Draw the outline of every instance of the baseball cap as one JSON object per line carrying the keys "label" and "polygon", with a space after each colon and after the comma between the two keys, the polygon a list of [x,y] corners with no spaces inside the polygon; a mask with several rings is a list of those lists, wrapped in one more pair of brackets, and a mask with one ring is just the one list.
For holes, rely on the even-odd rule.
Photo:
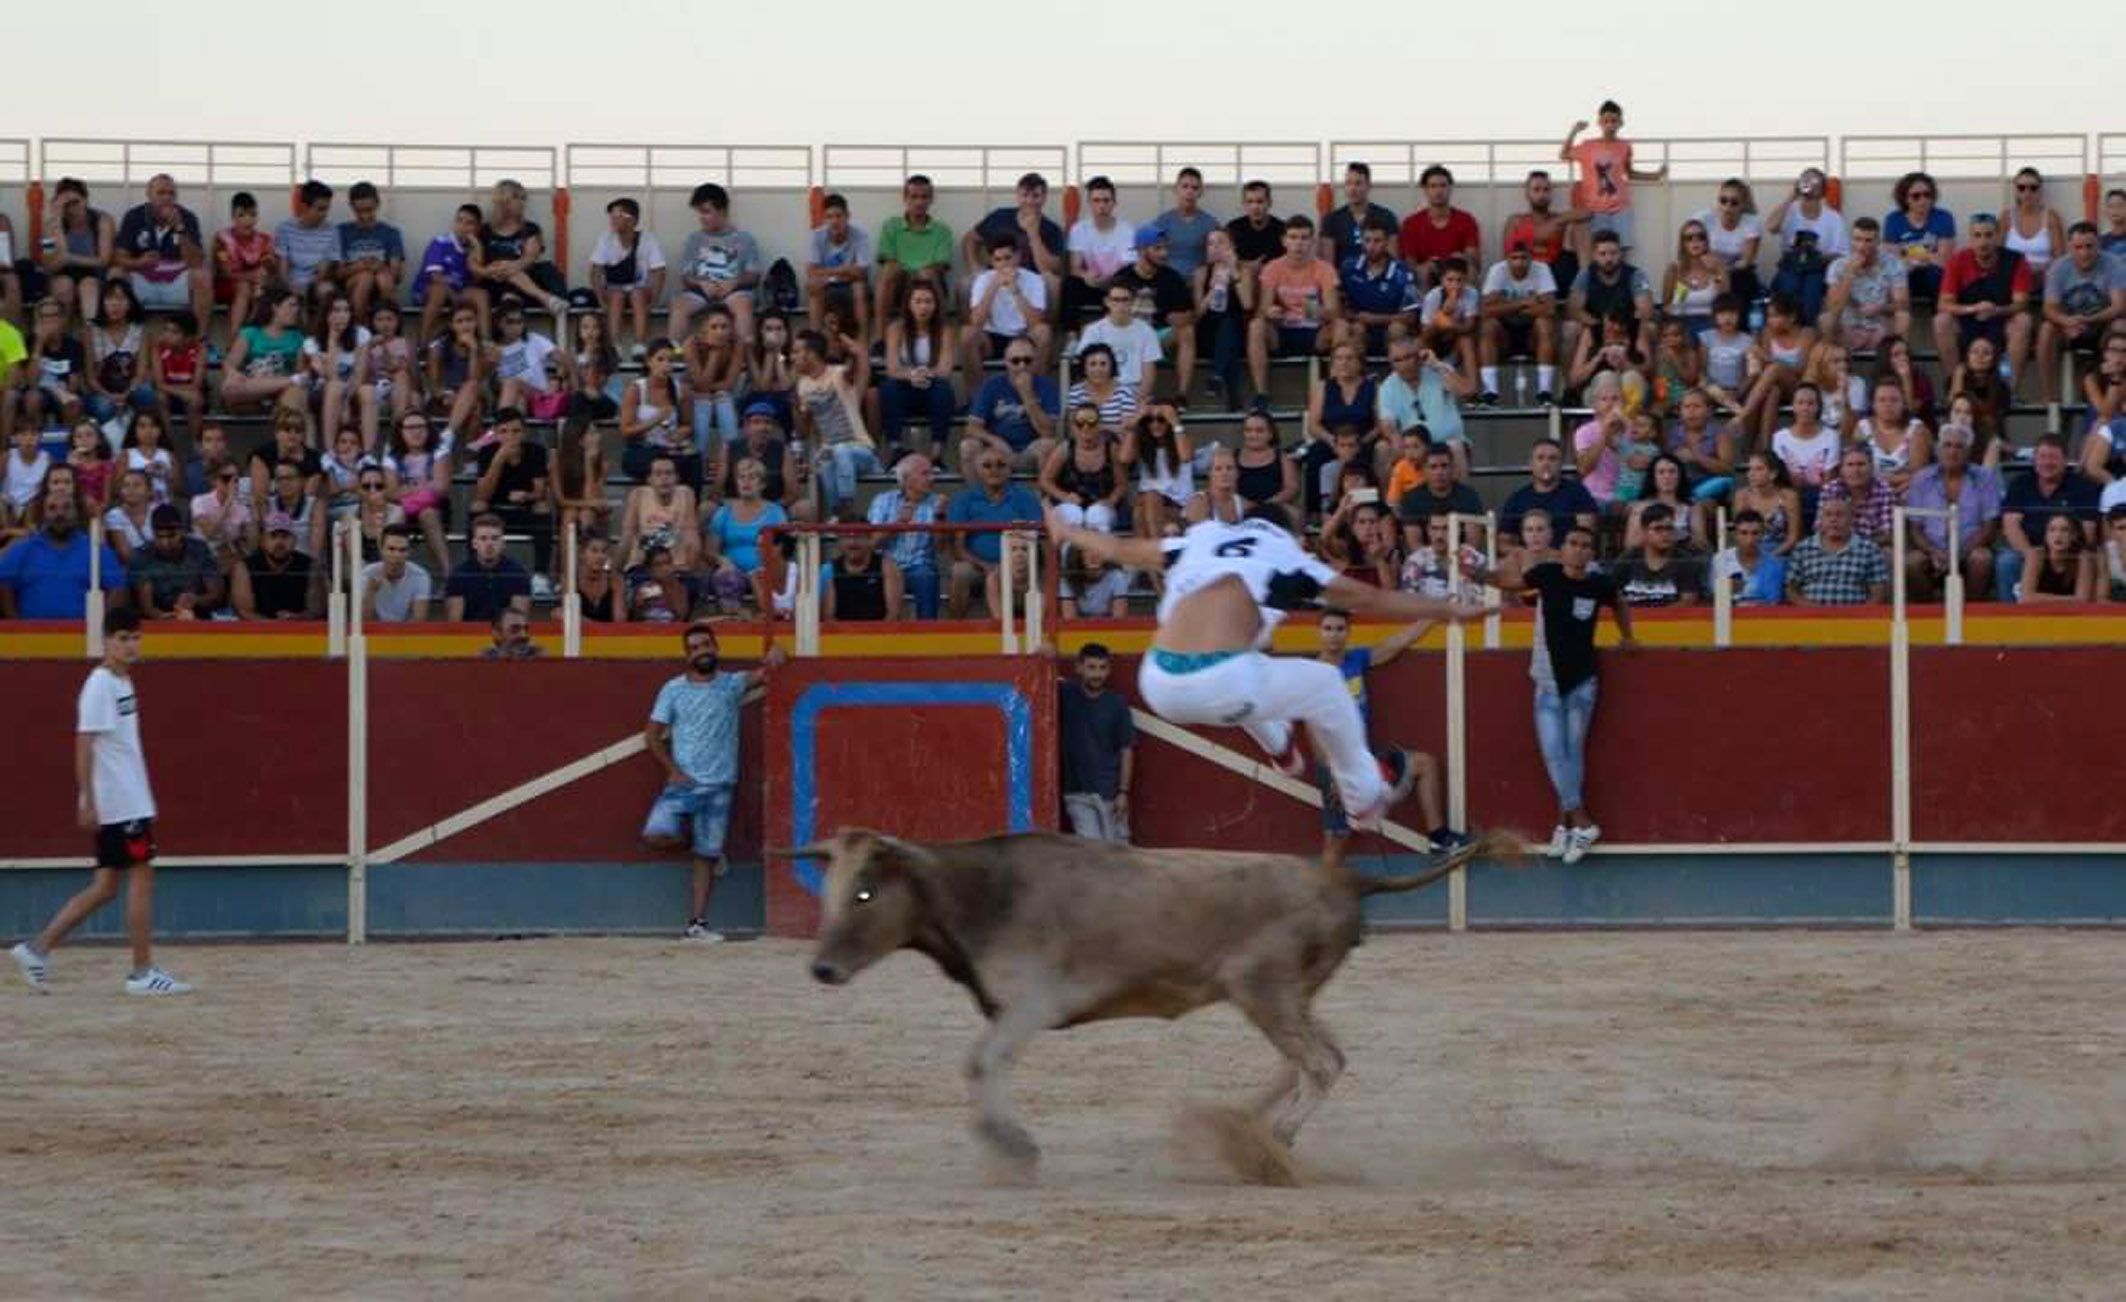
{"label": "baseball cap", "polygon": [[1148,225],[1137,227],[1133,239],[1133,249],[1142,250],[1169,242],[1165,231],[1155,225]]}
{"label": "baseball cap", "polygon": [[292,535],[295,531],[293,519],[287,513],[277,511],[267,515],[264,525],[264,532],[268,534],[277,533],[287,533]]}
{"label": "baseball cap", "polygon": [[1520,252],[1533,253],[1533,242],[1524,236],[1518,236],[1508,242],[1505,250],[1509,254]]}
{"label": "baseball cap", "polygon": [[755,416],[763,416],[773,419],[778,417],[777,409],[773,403],[763,399],[751,402],[744,408],[743,417],[749,419]]}
{"label": "baseball cap", "polygon": [[150,514],[150,531],[157,531],[168,528],[181,529],[184,523],[182,513],[173,505],[166,503],[155,506]]}

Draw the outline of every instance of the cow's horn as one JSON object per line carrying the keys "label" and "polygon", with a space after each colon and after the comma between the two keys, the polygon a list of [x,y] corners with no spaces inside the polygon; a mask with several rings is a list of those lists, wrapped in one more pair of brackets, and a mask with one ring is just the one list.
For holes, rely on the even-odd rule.
{"label": "cow's horn", "polygon": [[831,857],[834,848],[830,842],[814,842],[806,845],[794,847],[770,847],[763,850],[764,857],[771,859],[798,859]]}

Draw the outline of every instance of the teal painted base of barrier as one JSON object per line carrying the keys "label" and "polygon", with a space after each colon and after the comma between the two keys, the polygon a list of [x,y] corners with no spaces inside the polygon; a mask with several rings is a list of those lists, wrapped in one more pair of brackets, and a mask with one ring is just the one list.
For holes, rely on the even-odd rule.
{"label": "teal painted base of barrier", "polygon": [[[1892,870],[1888,854],[1790,854],[1724,856],[1598,855],[1570,868],[1542,859],[1517,868],[1478,866],[1468,877],[1468,914],[1471,927],[1537,928],[1795,926],[1800,927],[1886,927],[1892,924]],[[391,864],[369,870],[369,935],[377,939],[585,933],[676,935],[685,923],[689,869],[683,860],[615,864]],[[2126,926],[2126,849],[2118,855],[1916,855],[1912,871],[1914,923],[1921,926],[2046,925]],[[158,869],[157,933],[169,939],[340,938],[346,935],[346,876],[339,866],[189,867]],[[89,878],[85,869],[0,871],[0,938],[31,935]],[[716,885],[711,924],[730,933],[758,932],[765,917],[763,874],[757,865],[737,865]],[[1367,902],[1368,922],[1382,929],[1445,929],[1449,895],[1443,884],[1412,895],[1377,896]],[[123,935],[122,904],[113,902],[84,925],[79,939],[117,938]],[[1361,871],[1391,875],[1423,870],[1418,856],[1358,856],[1352,862]]]}

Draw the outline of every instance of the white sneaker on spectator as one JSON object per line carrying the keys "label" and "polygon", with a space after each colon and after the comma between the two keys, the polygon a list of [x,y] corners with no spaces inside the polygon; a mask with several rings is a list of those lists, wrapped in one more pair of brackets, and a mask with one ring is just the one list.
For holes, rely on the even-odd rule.
{"label": "white sneaker on spectator", "polygon": [[725,938],[723,934],[710,928],[703,919],[690,920],[684,933],[684,938],[689,941],[701,943],[721,943]]}
{"label": "white sneaker on spectator", "polygon": [[532,599],[539,601],[552,601],[555,597],[555,586],[551,578],[546,573],[536,573],[531,576]]}
{"label": "white sneaker on spectator", "polygon": [[1572,829],[1568,837],[1568,844],[1562,857],[1563,862],[1567,864],[1575,864],[1581,861],[1600,838],[1600,829],[1596,824]]}
{"label": "white sneaker on spectator", "polygon": [[125,990],[128,995],[143,996],[156,996],[179,995],[191,993],[193,988],[190,984],[176,979],[158,966],[151,966],[137,976],[128,977],[125,983]]}
{"label": "white sneaker on spectator", "polygon": [[1547,857],[1556,858],[1563,856],[1568,849],[1572,830],[1563,824],[1558,824],[1554,828],[1551,838],[1545,850]]}
{"label": "white sneaker on spectator", "polygon": [[49,992],[49,956],[38,955],[25,941],[12,947],[10,954],[32,991],[40,994]]}

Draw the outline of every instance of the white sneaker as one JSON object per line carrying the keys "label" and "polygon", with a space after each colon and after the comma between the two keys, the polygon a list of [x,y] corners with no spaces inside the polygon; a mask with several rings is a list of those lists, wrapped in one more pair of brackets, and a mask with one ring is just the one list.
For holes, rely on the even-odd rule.
{"label": "white sneaker", "polygon": [[684,940],[700,943],[722,943],[725,938],[723,934],[708,927],[706,923],[697,919],[689,923],[684,933]]}
{"label": "white sneaker", "polygon": [[1590,825],[1586,827],[1572,829],[1568,836],[1568,843],[1561,860],[1566,864],[1576,864],[1582,860],[1599,839],[1600,831],[1598,826]]}
{"label": "white sneaker", "polygon": [[1559,824],[1554,827],[1553,832],[1544,852],[1548,857],[1555,858],[1563,856],[1567,851],[1571,838],[1571,830],[1565,824]]}
{"label": "white sneaker", "polygon": [[151,966],[139,976],[127,978],[124,989],[128,995],[150,996],[181,995],[191,993],[193,986],[177,979],[158,966]]}
{"label": "white sneaker", "polygon": [[40,994],[49,993],[49,956],[41,956],[35,953],[25,941],[12,947],[10,954],[32,991]]}
{"label": "white sneaker", "polygon": [[532,599],[544,602],[555,599],[555,586],[551,578],[546,573],[536,573],[531,576]]}

